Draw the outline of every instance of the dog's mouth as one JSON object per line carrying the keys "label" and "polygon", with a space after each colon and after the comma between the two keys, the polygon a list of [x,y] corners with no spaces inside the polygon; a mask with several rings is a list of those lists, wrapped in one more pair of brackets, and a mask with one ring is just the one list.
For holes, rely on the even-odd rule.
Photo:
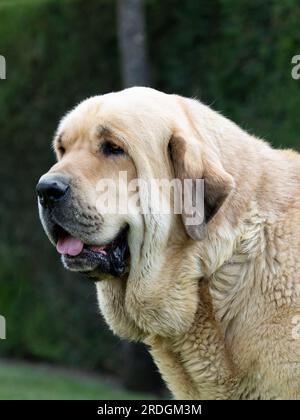
{"label": "dog's mouth", "polygon": [[128,227],[122,229],[115,239],[110,243],[103,245],[94,245],[86,244],[78,238],[73,236],[67,232],[60,226],[56,224],[55,228],[56,244],[56,248],[62,259],[63,264],[68,270],[86,273],[90,277],[96,280],[100,280],[103,274],[109,274],[116,277],[120,277],[126,275],[129,270],[129,260],[130,256],[127,238]]}

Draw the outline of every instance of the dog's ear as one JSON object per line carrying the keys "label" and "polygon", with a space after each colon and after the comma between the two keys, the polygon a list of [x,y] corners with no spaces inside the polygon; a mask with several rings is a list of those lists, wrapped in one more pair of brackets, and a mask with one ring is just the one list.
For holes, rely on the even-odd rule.
{"label": "dog's ear", "polygon": [[175,177],[181,181],[182,189],[182,218],[187,233],[193,240],[200,240],[204,237],[208,224],[213,222],[215,218],[222,210],[224,204],[234,187],[234,181],[231,175],[226,172],[221,162],[216,153],[206,147],[197,139],[193,137],[187,139],[179,135],[173,135],[169,143],[169,153]]}

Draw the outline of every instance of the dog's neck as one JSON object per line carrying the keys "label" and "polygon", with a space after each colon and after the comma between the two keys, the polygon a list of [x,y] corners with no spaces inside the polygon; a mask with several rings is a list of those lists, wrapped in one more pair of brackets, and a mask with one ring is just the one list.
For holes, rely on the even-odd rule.
{"label": "dog's neck", "polygon": [[[252,303],[251,288],[259,287],[261,279],[256,277],[255,266],[261,256],[263,262],[265,248],[264,227],[264,221],[255,209],[251,207],[241,224],[231,231],[231,235],[225,234],[226,230],[206,238],[204,242],[192,245],[193,249],[187,249],[181,260],[181,264],[172,276],[173,281],[185,272],[186,285],[194,281],[194,277],[187,278],[189,274],[195,276],[198,272],[197,289],[194,294],[198,298],[196,309],[191,323],[183,333],[176,331],[175,335],[168,334],[163,337],[159,334],[148,334],[145,340],[150,346],[152,355],[170,388],[177,398],[204,399],[214,399],[249,398],[249,390],[247,382],[242,373],[234,374],[238,369],[233,362],[231,347],[231,339],[240,333],[236,334],[234,321],[242,312],[245,316],[248,312],[247,306]],[[181,300],[172,302],[174,319],[174,308],[178,308],[180,317]],[[253,390],[252,398],[260,398],[259,391]],[[194,309],[186,307],[187,312]],[[191,297],[187,296],[186,305]],[[245,329],[249,326],[244,324]]]}
{"label": "dog's neck", "polygon": [[209,281],[209,289],[213,304],[214,314],[223,331],[226,336],[228,326],[248,302],[251,296],[243,293],[243,289],[251,290],[253,283],[262,280],[257,277],[258,271],[255,272],[254,267],[258,258],[264,254],[265,250],[265,239],[264,235],[265,223],[265,219],[259,215],[258,210],[254,207],[249,209],[249,211],[239,225],[233,229],[230,233],[225,236],[216,234],[214,240],[207,241],[205,248],[199,247],[199,256],[202,261],[203,271],[205,272],[205,276]]}

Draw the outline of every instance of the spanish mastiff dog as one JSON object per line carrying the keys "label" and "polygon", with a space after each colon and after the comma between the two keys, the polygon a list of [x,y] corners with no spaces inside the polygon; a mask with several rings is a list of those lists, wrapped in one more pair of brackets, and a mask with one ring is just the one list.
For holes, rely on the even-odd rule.
{"label": "spanish mastiff dog", "polygon": [[[114,333],[121,337],[146,342],[164,379],[175,397],[179,399],[300,399],[300,307],[299,303],[300,249],[300,156],[291,150],[275,150],[266,143],[250,135],[232,122],[198,101],[159,92],[149,88],[132,88],[123,91],[87,99],[64,117],[58,127],[54,141],[57,162],[40,180],[37,186],[41,222],[47,235],[61,256],[62,263],[67,269],[84,273],[96,281],[99,306],[106,321]],[[98,183],[107,178],[117,186],[107,191],[122,202],[126,186],[118,181],[121,173],[126,174],[127,186],[134,180],[202,180],[204,184],[203,208],[193,213],[204,213],[200,223],[193,224],[186,213],[139,211],[129,206],[127,211],[101,211]],[[149,206],[144,189],[138,190],[140,203]],[[167,199],[172,210],[173,201]]]}

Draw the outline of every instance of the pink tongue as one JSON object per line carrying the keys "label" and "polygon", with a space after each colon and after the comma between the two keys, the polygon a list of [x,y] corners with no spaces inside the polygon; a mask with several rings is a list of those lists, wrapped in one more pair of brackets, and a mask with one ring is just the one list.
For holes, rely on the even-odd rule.
{"label": "pink tongue", "polygon": [[82,252],[84,244],[78,239],[75,238],[69,235],[68,236],[62,237],[58,240],[56,247],[58,253],[63,254],[67,254],[71,256],[76,256]]}

